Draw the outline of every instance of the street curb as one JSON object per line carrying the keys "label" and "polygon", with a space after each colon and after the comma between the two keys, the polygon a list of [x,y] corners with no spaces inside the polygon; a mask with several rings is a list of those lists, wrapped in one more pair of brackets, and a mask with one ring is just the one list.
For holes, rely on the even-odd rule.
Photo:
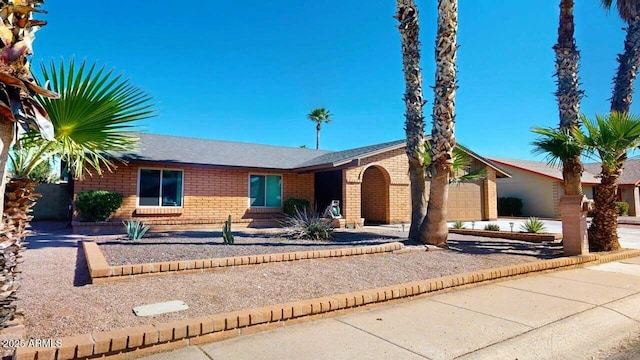
{"label": "street curb", "polygon": [[471,272],[359,291],[311,299],[180,320],[164,323],[126,328],[62,338],[60,347],[17,348],[14,359],[25,360],[91,358],[114,359],[131,359],[159,352],[167,351],[198,344],[217,341],[326,317],[340,315],[379,304],[406,300],[417,296],[435,293],[459,287],[475,286],[493,281],[531,274],[588,266],[640,256],[640,250],[627,250],[612,253],[584,255],[545,260]]}

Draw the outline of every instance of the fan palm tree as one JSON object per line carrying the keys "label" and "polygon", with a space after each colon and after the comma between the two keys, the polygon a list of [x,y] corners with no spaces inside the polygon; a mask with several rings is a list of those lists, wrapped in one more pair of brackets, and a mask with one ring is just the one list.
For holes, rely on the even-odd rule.
{"label": "fan palm tree", "polygon": [[333,120],[331,118],[332,114],[327,109],[323,108],[315,108],[307,115],[308,119],[316,123],[316,149],[319,149],[320,134],[321,128],[321,123],[329,123]]}
{"label": "fan palm tree", "polygon": [[454,131],[455,119],[455,94],[457,87],[456,69],[457,47],[458,7],[458,0],[438,0],[438,23],[436,39],[436,65],[433,110],[432,119],[433,119],[431,155],[432,163],[430,167],[431,179],[430,192],[426,218],[420,228],[420,237],[423,242],[441,247],[447,247],[448,228],[447,223],[447,209],[450,178],[454,175],[453,166],[453,149],[456,143]]}
{"label": "fan palm tree", "polygon": [[419,31],[418,10],[413,0],[397,0],[397,13],[395,17],[400,23],[398,27],[401,37],[403,68],[405,83],[405,92],[404,96],[405,110],[406,153],[408,158],[411,193],[411,223],[408,238],[417,242],[420,237],[420,227],[426,215],[427,205],[425,190],[425,170],[424,155],[426,142],[425,138],[423,108],[425,101],[423,97],[421,68],[420,63],[420,52]]}
{"label": "fan palm tree", "polygon": [[[640,39],[640,0],[615,0],[616,8],[621,19],[627,23],[626,36],[624,43],[624,52],[617,57],[619,65],[616,75],[613,80],[614,86],[611,101],[611,112],[628,113],[632,102],[632,98],[634,82],[637,76],[637,71],[640,64],[640,46],[638,46]],[[610,10],[613,5],[614,0],[601,0],[605,9]]]}
{"label": "fan palm tree", "polygon": [[[38,7],[44,2],[40,0],[0,0],[0,189],[0,193],[4,193],[6,182],[6,166],[10,148],[15,139],[17,126],[40,131],[43,137],[52,139],[53,129],[46,112],[33,98],[34,94],[55,98],[57,94],[41,88],[32,79],[28,59],[32,54],[32,44],[37,30],[42,26],[47,25],[45,21],[33,19],[33,13],[45,13]],[[0,329],[4,328],[7,322],[13,319],[16,309],[15,304],[16,278],[20,247],[19,243],[10,233],[11,229],[3,220],[0,224],[3,228],[0,237],[0,299]],[[3,202],[0,202],[0,214],[2,214]]]}
{"label": "fan palm tree", "polygon": [[[26,228],[32,217],[29,213],[39,196],[33,192],[37,183],[29,179],[28,175],[41,163],[54,156],[60,157],[70,168],[72,174],[79,178],[92,171],[99,174],[104,170],[110,170],[114,165],[114,153],[131,151],[135,145],[137,138],[133,132],[136,121],[155,115],[149,102],[151,98],[141,90],[111,71],[107,71],[103,68],[97,68],[95,64],[88,67],[83,63],[77,67],[72,59],[67,68],[62,61],[57,68],[52,61],[48,69],[42,65],[43,82],[49,82],[54,90],[62,95],[59,100],[52,100],[44,96],[37,96],[38,105],[49,113],[54,129],[53,140],[49,141],[38,133],[30,132],[24,134],[22,141],[24,150],[14,152],[11,159],[12,163],[13,175],[6,187],[4,217],[8,227],[4,230],[14,242],[12,257],[17,258],[22,246],[21,242],[26,236]],[[0,318],[0,325],[5,323]],[[4,318],[10,319],[12,315]]]}
{"label": "fan palm tree", "polygon": [[582,119],[586,132],[579,131],[575,133],[576,140],[585,146],[588,155],[592,158],[599,160],[601,164],[600,182],[596,187],[594,216],[589,230],[589,245],[590,251],[612,251],[620,248],[617,235],[618,213],[615,203],[619,180],[622,173],[624,164],[630,151],[640,146],[640,118],[624,113],[614,112],[605,117],[596,115],[595,120],[590,120],[583,115]]}
{"label": "fan palm tree", "polygon": [[563,159],[570,158],[582,153],[595,160],[601,162],[600,182],[596,187],[594,218],[588,231],[589,239],[589,247],[591,251],[607,251],[619,249],[619,245],[617,233],[617,218],[618,214],[615,203],[619,179],[623,171],[623,166],[629,152],[640,145],[640,118],[634,116],[614,112],[604,117],[596,115],[595,120],[589,120],[585,115],[580,117],[586,131],[581,128],[574,129],[572,134],[566,130],[546,128],[535,128],[531,130],[541,136],[534,143],[534,153],[545,154],[550,164],[556,164]]}
{"label": "fan palm tree", "polygon": [[[559,128],[571,134],[573,130],[579,126],[579,109],[583,91],[579,90],[578,66],[580,55],[575,44],[573,12],[574,0],[561,0],[558,33],[558,42],[553,48],[556,54],[556,72],[558,89],[556,94],[559,110]],[[583,169],[579,154],[574,156],[562,159],[565,195],[582,195],[581,177]]]}

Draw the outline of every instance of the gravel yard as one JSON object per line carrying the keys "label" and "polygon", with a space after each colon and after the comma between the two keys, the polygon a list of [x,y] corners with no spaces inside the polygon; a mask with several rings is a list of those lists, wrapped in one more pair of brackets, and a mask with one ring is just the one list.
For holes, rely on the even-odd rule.
{"label": "gravel yard", "polygon": [[[41,338],[54,338],[130,326],[148,324],[267,305],[371,288],[558,256],[562,252],[559,244],[544,245],[450,234],[451,250],[309,260],[226,269],[202,274],[160,276],[96,285],[90,285],[84,256],[76,241],[81,237],[71,235],[59,224],[35,224],[38,234],[29,238],[29,249],[24,253],[23,278],[18,307],[25,309],[27,336]],[[222,246],[219,238],[204,237],[201,232],[182,232],[168,236],[150,238],[147,245],[124,245],[111,241],[112,245],[101,245],[111,264],[143,261],[160,261],[183,255],[188,259],[242,255],[251,249],[251,254],[303,250],[332,246],[339,247],[376,244],[382,242],[406,240],[406,233],[389,231],[379,233],[341,234],[337,243],[319,243],[298,242],[284,246],[276,244],[272,236],[259,233],[244,234],[237,239],[237,245]],[[136,317],[131,310],[135,306],[171,300],[183,300],[190,306],[188,310],[152,317]]]}

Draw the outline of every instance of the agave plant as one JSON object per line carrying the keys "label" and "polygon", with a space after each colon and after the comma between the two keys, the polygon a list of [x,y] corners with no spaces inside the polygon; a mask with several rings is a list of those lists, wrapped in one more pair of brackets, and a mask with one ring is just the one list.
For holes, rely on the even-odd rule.
{"label": "agave plant", "polygon": [[[49,98],[58,98],[57,94],[42,88],[36,84],[31,75],[28,58],[32,53],[32,44],[37,30],[47,22],[33,19],[33,13],[45,13],[38,7],[44,2],[40,0],[0,0],[0,192],[4,193],[6,168],[9,151],[18,128],[37,130],[44,139],[53,139],[53,127],[44,108],[34,100],[34,95]],[[22,215],[22,219],[3,221],[4,228],[0,238],[0,308],[0,329],[6,327],[8,322],[14,318],[17,267],[22,247],[20,243],[23,232],[16,228],[14,220],[18,220],[20,225],[29,220]],[[15,205],[17,193],[31,200],[33,196],[26,194],[33,190],[26,184],[13,181],[8,186],[14,195],[5,198],[7,203]],[[4,203],[0,203],[0,210],[3,210]]]}

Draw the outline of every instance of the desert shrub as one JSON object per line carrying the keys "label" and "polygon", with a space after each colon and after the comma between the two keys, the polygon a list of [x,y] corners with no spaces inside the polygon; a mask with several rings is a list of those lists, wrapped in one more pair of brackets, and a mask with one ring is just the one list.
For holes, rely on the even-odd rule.
{"label": "desert shrub", "polygon": [[453,228],[456,229],[464,229],[466,228],[463,222],[461,221],[455,221],[453,225]]}
{"label": "desert shrub", "polygon": [[140,221],[139,219],[135,221],[132,219],[128,220],[122,222],[126,230],[127,235],[129,240],[136,241],[140,240],[146,233],[150,228],[150,226]]}
{"label": "desert shrub", "polygon": [[536,217],[529,217],[524,223],[520,225],[520,231],[521,231],[529,233],[540,233],[545,232],[546,229],[543,222],[541,221]]}
{"label": "desert shrub", "polygon": [[490,223],[485,225],[484,230],[493,231],[499,231],[501,230],[499,225],[497,224]]}
{"label": "desert shrub", "polygon": [[511,197],[499,197],[497,205],[498,205],[498,216],[520,216],[523,204],[521,198]]}
{"label": "desert shrub", "polygon": [[629,205],[627,202],[615,202],[616,207],[617,207],[619,217],[620,216],[626,216],[628,215]]}
{"label": "desert shrub", "polygon": [[290,198],[285,200],[283,204],[283,213],[291,216],[295,215],[296,209],[300,211],[304,211],[308,209],[309,205],[309,201],[305,199]]}
{"label": "desert shrub", "polygon": [[101,190],[92,190],[94,191],[83,192],[78,194],[74,203],[75,207],[78,211],[83,220],[96,222],[97,221],[105,221],[122,205],[123,199],[123,194]]}
{"label": "desert shrub", "polygon": [[328,221],[315,212],[310,213],[305,210],[296,210],[294,215],[287,215],[285,220],[283,221],[283,225],[285,228],[285,232],[284,236],[296,239],[325,240],[329,240],[333,238],[333,229]]}

